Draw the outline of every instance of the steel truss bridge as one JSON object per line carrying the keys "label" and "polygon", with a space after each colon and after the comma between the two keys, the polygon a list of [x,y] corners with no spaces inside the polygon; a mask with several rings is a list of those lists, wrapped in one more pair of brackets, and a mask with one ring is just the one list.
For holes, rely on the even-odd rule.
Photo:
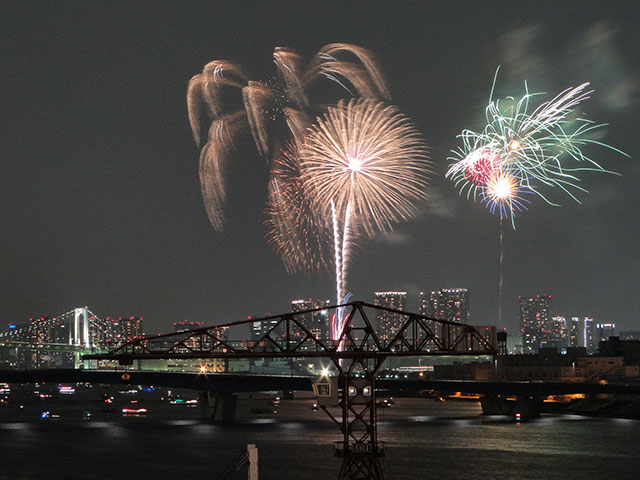
{"label": "steel truss bridge", "polygon": [[[376,379],[385,361],[390,358],[447,355],[476,356],[498,354],[497,349],[472,326],[360,302],[241,321],[183,332],[133,340],[105,354],[84,355],[84,359],[119,361],[123,365],[130,365],[134,360],[155,359],[238,359],[317,358],[331,360],[338,376],[320,381],[314,386],[320,406],[339,427],[342,434],[342,440],[336,443],[336,456],[343,458],[339,480],[371,479],[376,480],[385,478],[379,461],[384,454],[384,445],[377,440]],[[344,327],[339,339],[325,340],[314,335],[304,318],[324,310],[328,310],[344,317]],[[234,330],[246,330],[246,325],[266,321],[270,326],[261,337],[252,341],[233,342],[228,339]],[[385,315],[394,317],[393,327],[383,334],[376,331],[374,320]]]}

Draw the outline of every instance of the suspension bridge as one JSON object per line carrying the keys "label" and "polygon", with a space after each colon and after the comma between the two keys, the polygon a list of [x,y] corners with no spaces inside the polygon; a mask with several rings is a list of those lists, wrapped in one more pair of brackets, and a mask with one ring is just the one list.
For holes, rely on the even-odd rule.
{"label": "suspension bridge", "polygon": [[76,369],[82,365],[81,355],[90,352],[107,351],[109,347],[119,340],[113,329],[110,321],[101,318],[92,312],[88,306],[75,308],[58,316],[44,316],[34,319],[30,319],[26,324],[10,324],[7,331],[0,332],[0,354],[3,362],[15,367],[40,367],[51,363],[54,358],[61,359],[60,354],[70,354]]}

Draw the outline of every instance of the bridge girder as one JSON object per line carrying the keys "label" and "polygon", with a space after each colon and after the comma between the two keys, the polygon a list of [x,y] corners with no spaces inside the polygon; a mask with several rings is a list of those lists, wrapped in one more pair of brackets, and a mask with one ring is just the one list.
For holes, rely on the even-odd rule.
{"label": "bridge girder", "polygon": [[[118,360],[125,364],[136,359],[242,358],[315,358],[344,359],[369,358],[381,360],[391,357],[456,355],[474,356],[498,354],[497,349],[472,326],[360,302],[352,302],[347,304],[246,320],[182,332],[135,339],[105,354],[95,354],[85,355],[84,359]],[[344,328],[339,338],[335,340],[317,338],[303,320],[305,315],[312,314],[321,310],[333,310],[337,313],[338,309],[346,310]],[[267,320],[273,324],[262,336],[254,340],[235,342],[227,339],[229,332],[238,327]],[[385,338],[379,334],[370,319],[367,310],[397,315],[402,321],[392,334]]]}

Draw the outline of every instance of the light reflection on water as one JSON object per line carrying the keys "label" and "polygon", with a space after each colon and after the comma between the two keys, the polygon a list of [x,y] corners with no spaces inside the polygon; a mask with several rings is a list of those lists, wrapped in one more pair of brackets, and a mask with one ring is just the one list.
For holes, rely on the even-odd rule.
{"label": "light reflection on water", "polygon": [[434,420],[436,418],[432,416],[411,416],[413,417],[408,417],[411,421],[418,422],[429,422]]}
{"label": "light reflection on water", "polygon": [[90,429],[95,429],[110,428],[113,426],[113,422],[96,421],[87,421],[83,423],[82,422],[82,427]]}
{"label": "light reflection on water", "polygon": [[197,420],[188,419],[182,419],[178,420],[170,420],[163,422],[167,425],[176,426],[185,426],[198,425],[202,423]]}
{"label": "light reflection on water", "polygon": [[[333,457],[333,442],[341,438],[336,425],[321,412],[315,412],[304,402],[283,401],[276,414],[255,415],[241,408],[238,422],[230,424],[203,423],[192,409],[151,410],[146,418],[125,418],[117,414],[97,415],[91,421],[79,421],[80,415],[64,413],[56,422],[22,418],[17,422],[0,420],[0,452],[14,452],[7,457],[2,455],[3,478],[37,478],[59,471],[72,472],[76,478],[174,478],[187,475],[191,480],[215,478],[244,451],[249,443],[258,444],[261,480],[292,478],[303,480],[332,479],[337,477],[341,461]],[[380,414],[379,439],[386,442],[385,468],[389,479],[402,480],[445,477],[484,480],[499,478],[531,480],[548,479],[578,479],[635,478],[637,465],[637,446],[640,442],[640,421],[582,417],[572,415],[550,416],[518,424],[503,416],[481,416],[478,404],[461,402],[432,402],[416,399],[396,399],[396,405]],[[38,458],[38,462],[24,462],[32,456]],[[612,475],[611,461],[615,462],[615,475]]]}
{"label": "light reflection on water", "polygon": [[257,425],[276,424],[280,423],[277,419],[273,418],[257,418],[259,419],[255,419],[244,422],[244,423],[249,424]]}
{"label": "light reflection on water", "polygon": [[26,430],[32,427],[29,423],[21,422],[8,422],[6,423],[0,423],[0,427],[1,429],[10,430]]}

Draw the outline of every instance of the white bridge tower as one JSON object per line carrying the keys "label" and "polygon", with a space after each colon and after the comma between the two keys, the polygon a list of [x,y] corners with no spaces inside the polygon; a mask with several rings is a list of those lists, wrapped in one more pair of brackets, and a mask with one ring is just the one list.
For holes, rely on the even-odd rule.
{"label": "white bridge tower", "polygon": [[88,307],[78,307],[74,309],[73,328],[69,328],[69,345],[83,346],[86,348],[90,348],[89,332],[89,318]]}

